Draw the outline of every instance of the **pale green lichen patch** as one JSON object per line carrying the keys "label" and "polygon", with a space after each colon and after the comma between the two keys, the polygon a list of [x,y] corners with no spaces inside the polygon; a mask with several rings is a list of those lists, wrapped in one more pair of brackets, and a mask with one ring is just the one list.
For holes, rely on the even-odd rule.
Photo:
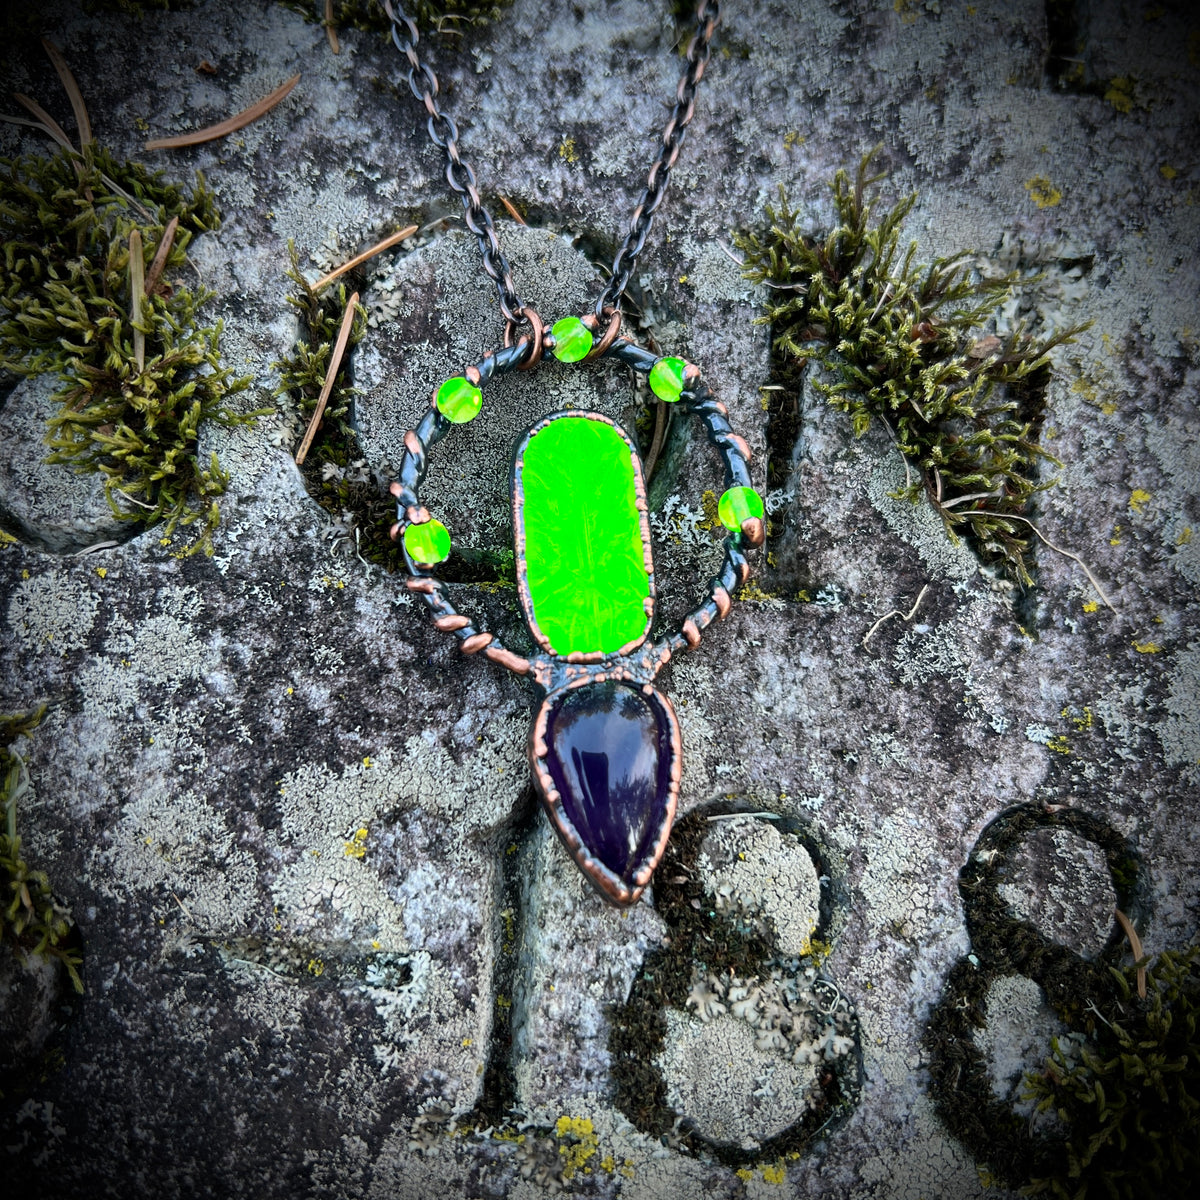
{"label": "pale green lichen patch", "polygon": [[17,582],[6,610],[6,622],[12,634],[25,649],[36,654],[50,653],[60,655],[85,649],[100,603],[95,591],[67,573],[53,568]]}

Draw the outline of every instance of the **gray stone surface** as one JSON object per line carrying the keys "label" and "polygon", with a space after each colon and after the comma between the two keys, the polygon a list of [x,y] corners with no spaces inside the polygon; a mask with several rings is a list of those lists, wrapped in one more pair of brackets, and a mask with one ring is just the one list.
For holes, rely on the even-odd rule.
{"label": "gray stone surface", "polygon": [[[11,544],[0,550],[0,708],[54,705],[22,750],[33,785],[21,819],[28,849],[72,908],[84,939],[86,994],[66,1036],[65,1064],[4,1119],[5,1174],[55,1196],[542,1196],[563,1172],[561,1117],[593,1131],[596,1153],[563,1186],[621,1200],[781,1195],[886,1200],[983,1195],[977,1165],[939,1124],[928,1097],[922,1031],[950,966],[969,951],[957,875],[985,823],[1017,801],[1080,805],[1132,838],[1148,869],[1146,947],[1181,946],[1196,930],[1200,662],[1197,453],[1197,89],[1187,12],[1077,4],[1083,80],[1061,89],[1049,75],[1044,5],[752,3],[728,8],[690,137],[637,276],[647,335],[701,364],[757,455],[753,471],[783,529],[748,601],[660,678],[679,710],[685,748],[682,811],[732,802],[797,818],[830,853],[837,938],[824,967],[858,1009],[866,1081],[857,1109],[801,1159],[736,1171],[638,1131],[615,1104],[607,1016],[666,932],[649,900],[624,916],[601,907],[535,817],[523,758],[533,690],[437,636],[397,581],[359,563],[345,534],[309,497],[285,447],[289,413],[246,431],[204,430],[232,477],[214,558],[182,558],[153,531],[81,560]],[[829,178],[878,141],[893,170],[886,194],[921,193],[907,228],[927,257],[973,247],[987,272],[1017,264],[1043,277],[1009,314],[1044,332],[1066,322],[1096,322],[1057,362],[1044,438],[1066,466],[1036,512],[1049,540],[1084,557],[1116,603],[1109,612],[1073,561],[1039,548],[1037,589],[1021,596],[948,543],[932,513],[890,499],[904,472],[883,431],[858,439],[806,389],[798,444],[772,448],[790,470],[767,482],[762,386],[771,367],[758,301],[724,251],[783,182],[815,230],[830,223]],[[142,140],[221,120],[301,71],[289,100],[230,139],[150,158],[180,179],[202,167],[227,219],[193,256],[224,320],[227,361],[255,377],[245,405],[268,405],[295,323],[284,302],[287,238],[314,273],[370,241],[380,226],[458,212],[387,44],[347,31],[334,58],[321,30],[278,6],[209,3],[139,20],[47,5],[47,23],[80,78],[97,135],[118,153],[142,156]],[[665,5],[519,0],[490,32],[440,42],[432,53],[487,199],[504,193],[541,229],[497,221],[525,294],[545,314],[595,295],[584,251],[619,241],[681,67]],[[448,234],[376,273],[373,326],[359,353],[362,425],[380,467],[436,379],[418,377],[498,344],[503,330],[460,235]],[[665,612],[679,614],[703,585],[705,450],[679,423],[651,492],[663,551]],[[506,397],[493,420],[439,447],[440,496],[481,546],[502,535],[495,490],[521,419]],[[491,1065],[506,1066],[523,1141],[438,1134],[483,1095]],[[36,43],[5,48],[4,80],[70,122],[68,103]],[[669,1055],[678,1102],[720,1121],[688,1045],[698,1026],[673,1018]],[[512,597],[464,583],[455,599],[490,623],[513,620]],[[721,1086],[744,1111],[762,1064],[731,1054]],[[29,130],[3,125],[0,152],[44,150]],[[633,385],[601,374],[592,385],[623,412]]]}
{"label": "gray stone surface", "polygon": [[5,449],[0,461],[0,519],[13,533],[35,548],[59,554],[77,552],[102,542],[123,541],[137,533],[137,525],[114,516],[105,494],[102,476],[77,474],[67,465],[47,463],[47,422],[60,408],[53,398],[61,382],[54,376],[35,376],[20,380],[0,403],[0,439]]}

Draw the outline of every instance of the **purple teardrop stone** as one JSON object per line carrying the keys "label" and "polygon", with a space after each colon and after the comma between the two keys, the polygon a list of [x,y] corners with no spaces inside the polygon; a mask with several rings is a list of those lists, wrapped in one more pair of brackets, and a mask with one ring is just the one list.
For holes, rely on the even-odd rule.
{"label": "purple teardrop stone", "polygon": [[547,768],[562,799],[563,810],[592,856],[628,884],[639,864],[652,849],[668,813],[673,750],[666,716],[637,689],[611,680],[569,690],[554,704],[547,726]]}

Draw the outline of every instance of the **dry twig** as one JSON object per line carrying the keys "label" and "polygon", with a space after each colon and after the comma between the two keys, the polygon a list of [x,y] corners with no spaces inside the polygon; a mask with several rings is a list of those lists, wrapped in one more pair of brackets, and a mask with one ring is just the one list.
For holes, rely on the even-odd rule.
{"label": "dry twig", "polygon": [[861,645],[865,649],[869,641],[884,623],[891,618],[899,616],[905,621],[911,621],[921,604],[928,590],[930,585],[926,584],[921,589],[912,607],[907,614],[898,609],[894,609],[880,617],[873,625],[863,639]]}
{"label": "dry twig", "polygon": [[200,144],[226,136],[243,128],[258,119],[283,100],[297,84],[302,76],[298,73],[259,101],[232,117],[220,123],[174,137],[152,140],[143,146],[146,151],[177,148]]}
{"label": "dry twig", "polygon": [[316,281],[311,287],[313,292],[319,291],[332,281],[341,275],[411,236],[417,232],[418,226],[411,225],[393,234]]}
{"label": "dry twig", "polygon": [[295,456],[296,466],[302,465],[310,448],[320,423],[347,346],[354,319],[359,298],[359,293],[355,292],[351,296],[347,304],[322,389],[302,442]]}

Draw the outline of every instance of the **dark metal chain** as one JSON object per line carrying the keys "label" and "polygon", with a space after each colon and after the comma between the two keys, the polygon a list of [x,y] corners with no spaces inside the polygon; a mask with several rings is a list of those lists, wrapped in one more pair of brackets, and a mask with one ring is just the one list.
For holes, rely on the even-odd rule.
{"label": "dark metal chain", "polygon": [[[417,54],[419,35],[415,22],[390,0],[382,0],[392,27],[392,41],[409,62],[408,82],[413,95],[422,102],[428,115],[428,131],[431,141],[446,153],[448,185],[462,198],[466,225],[477,237],[485,271],[496,285],[501,309],[511,328],[525,319],[525,306],[516,290],[509,265],[499,245],[492,219],[478,192],[474,171],[460,158],[457,123],[437,105],[439,86],[436,74]],[[615,259],[609,282],[596,305],[597,317],[608,307],[617,311],[664,195],[688,126],[694,114],[696,92],[710,55],[711,40],[719,19],[719,0],[699,0],[696,15],[697,27],[687,48],[687,65],[677,88],[676,101],[662,135],[660,150],[630,221],[628,233]]]}
{"label": "dark metal chain", "polygon": [[525,306],[516,290],[509,265],[499,245],[492,218],[482,202],[471,167],[461,159],[458,146],[458,128],[453,119],[441,110],[437,102],[439,87],[435,72],[416,54],[419,35],[415,22],[389,0],[384,0],[384,6],[392,26],[392,41],[409,62],[408,82],[413,95],[422,102],[428,114],[428,134],[433,143],[446,152],[446,177],[451,188],[462,197],[465,224],[477,237],[485,271],[496,285],[501,310],[511,326],[520,323],[524,315]]}
{"label": "dark metal chain", "polygon": [[659,154],[648,175],[646,183],[631,218],[628,233],[614,261],[610,281],[596,304],[597,317],[608,306],[619,309],[621,299],[629,283],[636,261],[642,250],[652,225],[654,215],[665,195],[670,173],[677,160],[687,127],[694,114],[696,92],[710,55],[710,42],[719,19],[719,5],[716,0],[699,0],[696,13],[697,27],[687,49],[687,66],[678,84],[675,104],[663,132]]}

